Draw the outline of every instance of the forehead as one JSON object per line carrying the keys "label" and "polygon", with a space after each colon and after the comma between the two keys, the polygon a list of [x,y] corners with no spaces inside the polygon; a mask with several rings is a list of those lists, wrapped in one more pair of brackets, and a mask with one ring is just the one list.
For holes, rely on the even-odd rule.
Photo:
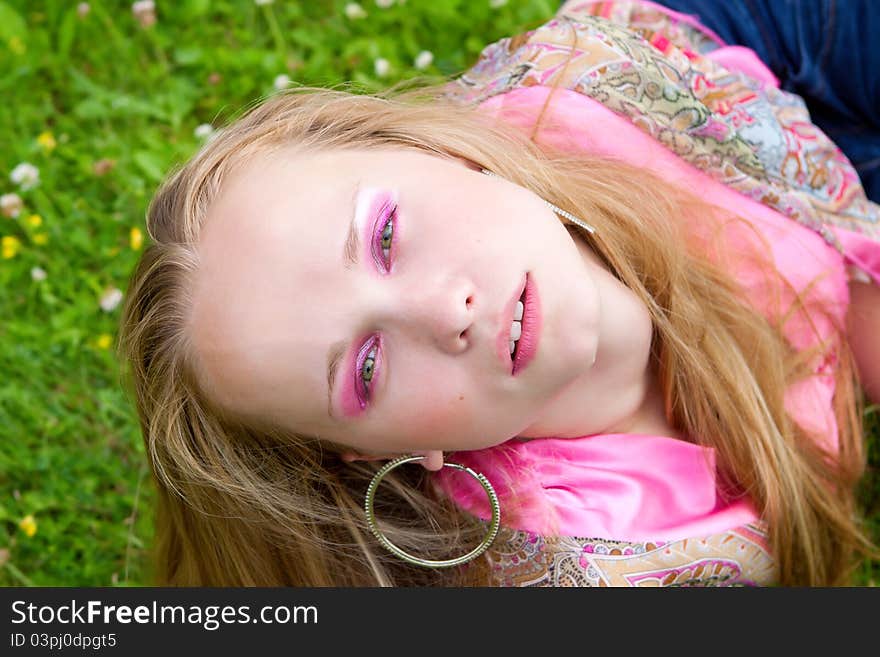
{"label": "forehead", "polygon": [[[290,280],[285,269],[291,266],[292,254],[320,253],[322,249],[302,249],[303,245],[315,245],[330,238],[335,214],[343,213],[346,201],[338,197],[349,176],[346,172],[351,153],[313,155],[293,152],[277,152],[257,157],[230,173],[223,181],[220,192],[208,208],[197,246],[199,265],[193,280],[193,303],[190,327],[202,375],[221,403],[239,410],[253,411],[251,391],[265,386],[265,374],[272,371],[273,327],[284,321],[283,315],[291,302],[296,299],[295,281]],[[303,216],[321,220],[302,221]]]}

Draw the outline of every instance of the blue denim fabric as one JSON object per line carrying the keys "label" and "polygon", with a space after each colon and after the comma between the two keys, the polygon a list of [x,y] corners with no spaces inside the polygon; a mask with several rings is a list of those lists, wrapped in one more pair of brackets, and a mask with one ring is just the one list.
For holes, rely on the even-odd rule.
{"label": "blue denim fabric", "polygon": [[853,164],[870,199],[880,204],[880,49],[876,45],[880,29],[880,3],[876,0],[653,0],[659,4],[676,11],[692,15],[731,45],[741,45],[751,48],[779,79],[781,87],[802,97],[806,103],[812,119],[843,151]]}

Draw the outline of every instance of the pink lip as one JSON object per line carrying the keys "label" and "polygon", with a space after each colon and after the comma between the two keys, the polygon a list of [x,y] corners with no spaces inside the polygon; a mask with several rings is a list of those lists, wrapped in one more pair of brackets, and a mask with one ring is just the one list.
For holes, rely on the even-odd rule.
{"label": "pink lip", "polygon": [[527,285],[528,275],[526,274],[523,280],[517,287],[513,295],[506,304],[501,315],[501,323],[499,331],[496,338],[496,351],[503,364],[506,371],[511,372],[513,364],[511,360],[509,346],[511,330],[511,326],[517,302],[522,295],[523,291]]}
{"label": "pink lip", "polygon": [[526,368],[533,358],[537,350],[542,324],[540,300],[532,276],[527,276],[525,290],[524,315],[521,321],[522,331],[517,347],[512,373],[515,377]]}
{"label": "pink lip", "polygon": [[[512,376],[516,376],[526,368],[536,354],[542,325],[540,300],[532,277],[527,271],[525,278],[517,288],[512,297],[507,303],[502,314],[502,324],[496,339],[496,350],[506,369]],[[509,346],[511,331],[511,326],[517,301],[524,295],[525,302],[524,314],[521,322],[522,332],[517,344],[515,360],[511,362]]]}

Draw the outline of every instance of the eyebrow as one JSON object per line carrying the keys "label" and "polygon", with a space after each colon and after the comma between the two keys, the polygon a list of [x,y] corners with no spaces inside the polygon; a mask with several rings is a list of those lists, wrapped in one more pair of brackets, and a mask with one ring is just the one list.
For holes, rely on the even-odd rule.
{"label": "eyebrow", "polygon": [[[357,180],[352,193],[350,205],[352,209],[349,223],[348,232],[343,249],[343,264],[346,269],[355,269],[358,265],[358,256],[360,249],[360,236],[356,221],[357,205],[357,200],[361,185],[361,180]],[[345,339],[334,343],[328,351],[327,366],[327,380],[328,400],[327,411],[330,418],[335,419],[332,401],[338,367],[344,354],[348,348],[348,343]]]}

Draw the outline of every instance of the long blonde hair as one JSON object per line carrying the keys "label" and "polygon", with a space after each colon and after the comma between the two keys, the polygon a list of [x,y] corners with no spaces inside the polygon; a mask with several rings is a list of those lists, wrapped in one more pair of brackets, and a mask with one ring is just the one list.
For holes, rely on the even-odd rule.
{"label": "long blonde hair", "polygon": [[[293,143],[309,149],[402,147],[474,162],[578,215],[589,216],[598,233],[583,236],[618,279],[639,295],[654,320],[652,354],[660,379],[669,424],[717,453],[722,494],[748,494],[768,524],[781,584],[822,585],[846,583],[856,552],[870,548],[856,520],[854,488],[864,469],[861,417],[862,401],[845,337],[839,342],[834,410],[839,429],[839,452],[831,455],[820,449],[821,437],[809,434],[785,413],[783,393],[791,383],[810,374],[807,364],[814,351],[795,353],[782,336],[780,327],[745,302],[742,290],[723,266],[723,245],[713,237],[730,218],[650,173],[594,155],[559,152],[503,122],[442,98],[439,85],[369,96],[331,89],[295,88],[267,100],[224,129],[163,184],[149,206],[147,225],[151,240],[131,278],[121,323],[120,356],[130,367],[130,381],[158,494],[155,547],[158,585],[492,585],[485,557],[459,569],[431,570],[405,564],[379,546],[367,527],[361,501],[377,464],[341,462],[340,447],[229,412],[211,400],[188,329],[193,277],[199,266],[196,249],[205,216],[228,174],[250,159]],[[438,494],[422,467],[398,468],[379,489],[376,505],[387,537],[406,550],[438,558],[467,552],[477,541],[481,526]],[[779,289],[786,283],[766,259],[767,289]],[[790,313],[808,312],[799,296]]]}

